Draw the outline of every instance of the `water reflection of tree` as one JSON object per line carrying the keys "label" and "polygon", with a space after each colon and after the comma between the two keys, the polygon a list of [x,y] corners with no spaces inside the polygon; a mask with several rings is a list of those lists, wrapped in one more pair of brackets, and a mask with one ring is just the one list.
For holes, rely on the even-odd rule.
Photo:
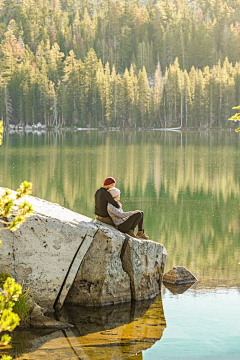
{"label": "water reflection of tree", "polygon": [[[188,266],[200,277],[231,279],[233,274],[239,274],[239,243],[238,239],[239,223],[239,174],[237,165],[239,138],[228,132],[204,133],[183,133],[181,141],[180,134],[152,132],[90,132],[78,133],[64,132],[54,133],[49,132],[40,136],[34,135],[5,134],[4,145],[0,151],[0,185],[14,188],[24,178],[30,178],[33,183],[38,185],[34,192],[37,196],[59,203],[71,209],[92,217],[94,210],[94,194],[96,189],[101,186],[104,178],[110,174],[117,179],[117,185],[122,189],[122,200],[126,211],[135,208],[143,208],[145,212],[145,223],[151,238],[164,244],[169,254],[167,266],[180,265]],[[11,171],[1,171],[13,167],[18,177],[12,178]],[[15,162],[16,151],[19,160]],[[23,164],[22,168],[17,164]]]}

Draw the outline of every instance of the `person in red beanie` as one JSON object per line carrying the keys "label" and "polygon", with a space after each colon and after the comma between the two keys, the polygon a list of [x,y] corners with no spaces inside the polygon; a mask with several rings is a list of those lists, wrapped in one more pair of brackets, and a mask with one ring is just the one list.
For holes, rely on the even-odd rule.
{"label": "person in red beanie", "polygon": [[96,191],[95,196],[95,218],[105,223],[110,225],[114,225],[107,211],[107,207],[108,203],[111,203],[114,207],[118,208],[121,207],[121,203],[115,201],[111,195],[108,191],[108,189],[115,186],[116,182],[116,181],[113,177],[109,177],[104,180],[103,186]]}
{"label": "person in red beanie", "polygon": [[105,186],[107,190],[108,189],[115,186],[116,182],[116,181],[113,177],[109,177],[105,179],[103,184],[104,188]]}

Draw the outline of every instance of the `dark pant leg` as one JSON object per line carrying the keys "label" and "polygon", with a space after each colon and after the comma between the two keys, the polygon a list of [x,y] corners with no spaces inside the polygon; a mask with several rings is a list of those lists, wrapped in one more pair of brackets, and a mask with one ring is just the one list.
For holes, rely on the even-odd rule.
{"label": "dark pant leg", "polygon": [[129,231],[130,229],[134,229],[139,223],[141,221],[142,217],[141,213],[136,213],[129,217],[125,222],[121,224],[117,227],[120,231],[125,233]]}
{"label": "dark pant leg", "polygon": [[138,217],[135,222],[133,224],[131,229],[134,229],[138,224],[138,231],[142,231],[143,229],[143,219],[144,213],[142,212],[137,213],[141,215],[140,221]]}
{"label": "dark pant leg", "polygon": [[138,224],[138,230],[141,231],[143,230],[143,224],[144,216],[144,212],[140,212],[141,216],[141,219]]}

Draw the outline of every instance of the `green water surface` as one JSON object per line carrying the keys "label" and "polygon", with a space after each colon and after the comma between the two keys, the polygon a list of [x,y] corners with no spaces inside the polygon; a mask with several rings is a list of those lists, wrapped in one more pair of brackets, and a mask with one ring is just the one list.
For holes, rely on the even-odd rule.
{"label": "green water surface", "polygon": [[[59,204],[90,217],[94,217],[94,192],[100,187],[107,176],[113,176],[117,182],[116,186],[121,189],[121,201],[125,211],[140,209],[145,212],[144,227],[151,240],[164,244],[168,252],[166,271],[176,265],[188,267],[200,281],[183,294],[174,294],[163,286],[162,296],[146,307],[141,314],[137,313],[131,318],[124,317],[125,323],[111,315],[111,324],[84,335],[79,333],[51,335],[44,343],[50,344],[55,338],[55,349],[61,349],[56,339],[74,339],[76,345],[71,345],[75,352],[69,357],[66,346],[60,352],[62,357],[51,355],[52,359],[125,359],[240,359],[240,242],[239,235],[240,195],[240,170],[239,166],[240,150],[240,136],[233,132],[161,132],[79,131],[73,132],[61,131],[41,133],[4,133],[3,144],[0,148],[0,185],[16,189],[21,181],[28,180],[33,183],[33,195]],[[130,326],[140,321],[146,334],[155,327],[155,335],[137,336]],[[154,325],[147,322],[152,316],[157,317],[156,309],[162,312],[158,323]],[[39,354],[34,357],[34,350],[28,350],[29,359],[45,358]],[[116,333],[110,342],[109,329],[115,329]],[[123,351],[122,329],[124,325],[124,339],[128,339]],[[34,349],[33,343],[26,345],[26,349]],[[69,315],[69,310],[64,310],[73,322],[75,317]],[[102,350],[110,347],[110,351],[102,353]],[[136,341],[144,346],[135,347]],[[42,346],[35,345],[39,352]],[[133,310],[125,310],[129,313],[133,314]],[[89,351],[94,344],[94,352]],[[154,340],[145,342],[146,338]],[[44,351],[48,353],[48,346]]]}

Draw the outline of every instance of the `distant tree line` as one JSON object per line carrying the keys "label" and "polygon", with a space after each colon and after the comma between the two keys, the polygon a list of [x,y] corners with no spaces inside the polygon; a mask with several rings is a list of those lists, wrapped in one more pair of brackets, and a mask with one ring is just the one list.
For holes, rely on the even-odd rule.
{"label": "distant tree line", "polygon": [[240,29],[240,2],[236,0],[202,0],[196,1],[174,0],[142,1],[78,0],[0,0],[0,117],[5,124],[12,123],[33,124],[40,122],[50,126],[110,126],[165,127],[181,125],[191,127],[204,126],[213,127],[225,126],[231,107],[240,102]]}

